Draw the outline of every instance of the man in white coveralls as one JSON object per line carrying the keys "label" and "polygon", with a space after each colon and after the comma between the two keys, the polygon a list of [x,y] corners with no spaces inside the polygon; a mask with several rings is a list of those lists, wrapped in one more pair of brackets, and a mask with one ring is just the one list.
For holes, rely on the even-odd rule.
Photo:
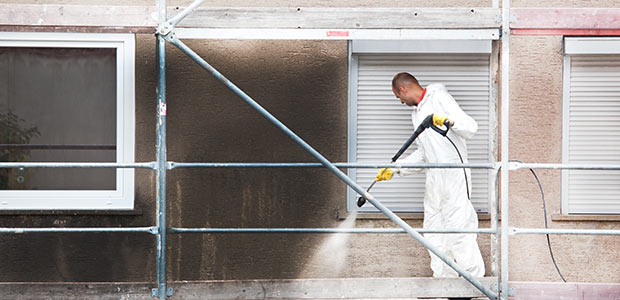
{"label": "man in white coveralls", "polygon": [[[438,83],[428,85],[426,88],[422,88],[415,77],[408,73],[398,73],[392,80],[393,93],[402,103],[413,107],[412,120],[415,129],[429,114],[433,114],[433,124],[442,125],[447,119],[452,124],[448,136],[458,148],[463,158],[463,162],[467,163],[467,151],[465,139],[470,138],[474,135],[478,127],[476,121],[462,110],[444,86]],[[425,169],[426,175],[424,206],[424,229],[459,228],[478,228],[478,218],[469,198],[471,189],[470,170],[466,171],[467,180],[462,169],[445,169],[431,168]],[[468,272],[477,277],[483,277],[486,269],[476,240],[477,234],[424,234],[427,240]],[[406,158],[399,159],[396,163],[461,163],[459,155],[447,138],[432,130],[426,130],[415,141],[419,148]],[[458,273],[429,251],[431,258],[431,267],[434,277],[457,277]],[[393,173],[403,176],[423,169],[407,169],[395,168],[394,172],[389,169],[379,171],[377,181],[392,179]]]}

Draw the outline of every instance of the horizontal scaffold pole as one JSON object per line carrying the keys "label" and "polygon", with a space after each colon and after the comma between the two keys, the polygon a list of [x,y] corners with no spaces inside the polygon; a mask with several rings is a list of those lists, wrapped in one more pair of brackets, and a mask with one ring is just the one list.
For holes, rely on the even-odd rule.
{"label": "horizontal scaffold pole", "polygon": [[584,170],[620,170],[620,164],[558,164],[536,163],[526,163],[510,162],[510,170],[529,169],[561,169]]}
{"label": "horizontal scaffold pole", "polygon": [[515,228],[513,227],[508,230],[511,235],[522,234],[550,234],[573,235],[620,235],[620,230],[591,229],[556,229],[534,228]]}
{"label": "horizontal scaffold pole", "polygon": [[[322,233],[345,234],[384,234],[407,233],[404,229],[400,228],[171,228],[170,233]],[[429,229],[415,228],[413,229],[419,233],[436,233],[440,234],[457,233],[475,233],[492,234],[496,232],[492,229],[488,228],[474,229]]]}
{"label": "horizontal scaffold pole", "polygon": [[136,163],[77,163],[67,162],[63,163],[57,162],[45,162],[47,163],[39,162],[9,162],[7,163],[0,163],[0,168],[139,168],[154,169],[158,166],[154,162]]}
{"label": "horizontal scaffold pole", "polygon": [[496,299],[498,295],[486,287],[476,278],[475,278],[443,253],[436,247],[428,242],[424,237],[417,232],[409,225],[380,202],[340,170],[275,117],[248,95],[186,45],[177,38],[174,33],[166,35],[166,40],[170,42],[195,61],[217,79],[246,102],[249,105],[282,131],[305,150],[319,161],[329,170],[355,191],[402,228],[411,236],[448,265],[488,297],[492,299]]}
{"label": "horizontal scaffold pole", "polygon": [[[320,163],[224,163],[193,163],[169,162],[169,169],[182,168],[296,168],[311,168],[326,167]],[[455,163],[439,163],[435,164],[427,163],[409,163],[396,165],[382,162],[384,163],[331,163],[338,168],[376,168],[393,167],[416,168],[460,168],[483,169],[495,169],[494,164],[488,163],[469,163],[465,164]]]}
{"label": "horizontal scaffold pole", "polygon": [[62,228],[56,228],[52,227],[50,228],[0,228],[0,234],[5,233],[13,233],[17,234],[26,233],[82,233],[86,232],[93,233],[124,232],[138,232],[154,234],[158,233],[158,227],[121,227],[117,228],[103,227],[99,228],[95,227],[89,228],[80,228],[76,227],[72,228],[68,227]]}

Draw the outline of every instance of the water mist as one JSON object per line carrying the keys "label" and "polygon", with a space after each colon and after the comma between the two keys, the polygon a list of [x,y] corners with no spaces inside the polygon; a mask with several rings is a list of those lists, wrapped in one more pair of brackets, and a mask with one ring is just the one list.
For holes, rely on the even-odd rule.
{"label": "water mist", "polygon": [[[313,274],[318,275],[323,278],[330,277],[338,277],[342,276],[342,270],[345,265],[348,252],[348,243],[351,233],[336,233],[334,234],[327,234],[319,248],[312,256],[301,273],[301,277],[314,277]],[[353,211],[338,227],[340,229],[348,229],[354,227],[357,214],[357,211]]]}

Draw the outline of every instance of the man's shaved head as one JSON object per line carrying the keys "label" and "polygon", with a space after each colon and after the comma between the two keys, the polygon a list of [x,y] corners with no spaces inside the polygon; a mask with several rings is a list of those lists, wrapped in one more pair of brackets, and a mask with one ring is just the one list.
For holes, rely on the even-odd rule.
{"label": "man's shaved head", "polygon": [[408,106],[416,106],[421,101],[421,97],[424,91],[420,85],[417,79],[412,75],[406,72],[402,72],[395,75],[392,81],[392,90],[395,96],[400,100],[402,104],[406,104]]}
{"label": "man's shaved head", "polygon": [[393,89],[397,90],[401,87],[407,87],[412,85],[419,86],[420,86],[418,80],[412,75],[406,72],[402,72],[395,75],[392,81],[392,85]]}

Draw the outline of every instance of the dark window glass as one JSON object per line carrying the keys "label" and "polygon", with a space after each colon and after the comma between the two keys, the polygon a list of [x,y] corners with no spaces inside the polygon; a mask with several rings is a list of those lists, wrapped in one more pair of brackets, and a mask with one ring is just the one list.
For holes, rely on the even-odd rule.
{"label": "dark window glass", "polygon": [[[0,162],[116,162],[116,49],[34,48],[0,47]],[[7,190],[114,190],[116,186],[116,169],[76,169],[72,168],[52,169],[31,169],[0,169],[0,189]]]}

